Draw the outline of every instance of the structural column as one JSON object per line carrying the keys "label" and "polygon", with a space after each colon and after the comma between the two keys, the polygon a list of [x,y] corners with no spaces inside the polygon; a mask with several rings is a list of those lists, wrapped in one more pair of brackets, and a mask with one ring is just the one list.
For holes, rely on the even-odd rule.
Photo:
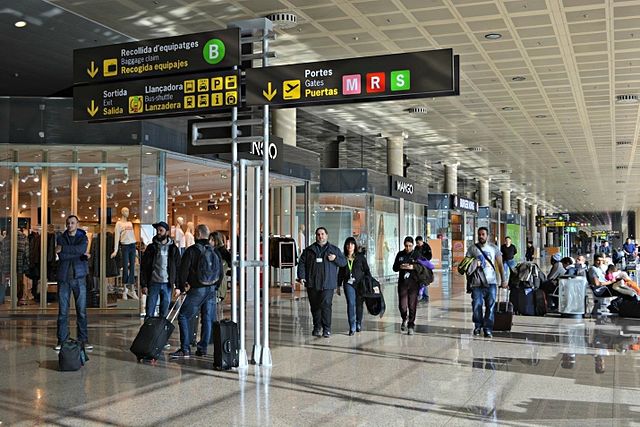
{"label": "structural column", "polygon": [[289,108],[287,109],[275,109],[271,112],[272,122],[272,133],[277,136],[283,139],[283,143],[286,145],[297,146],[296,140],[297,128],[296,124],[297,114],[297,110],[294,108]]}
{"label": "structural column", "polygon": [[[547,240],[546,227],[542,226],[540,228],[539,226],[540,240],[540,247],[541,249],[546,246]],[[546,210],[544,209],[540,209],[540,213],[541,217],[546,215]]]}
{"label": "structural column", "polygon": [[640,208],[637,208],[635,211],[635,219],[636,217],[635,226],[635,230],[633,230],[635,234],[634,235],[633,237],[636,241],[637,243],[638,237],[639,235],[640,237]]}
{"label": "structural column", "polygon": [[485,179],[481,179],[478,181],[479,187],[479,206],[489,206],[490,204],[489,180]]}
{"label": "structural column", "polygon": [[530,215],[528,227],[530,234],[530,239],[533,243],[534,241],[534,246],[538,246],[536,244],[536,235],[537,233],[536,226],[537,204],[533,203],[535,204],[530,205]]}
{"label": "structural column", "polygon": [[457,194],[457,171],[458,164],[444,164],[444,192],[450,194]]}
{"label": "structural column", "polygon": [[403,176],[403,158],[404,136],[393,136],[387,138],[387,174],[390,175]]}
{"label": "structural column", "polygon": [[507,213],[511,213],[511,190],[506,189],[502,189],[502,210],[506,212]]}
{"label": "structural column", "polygon": [[526,209],[525,200],[522,198],[517,198],[518,214],[524,217],[526,217]]}

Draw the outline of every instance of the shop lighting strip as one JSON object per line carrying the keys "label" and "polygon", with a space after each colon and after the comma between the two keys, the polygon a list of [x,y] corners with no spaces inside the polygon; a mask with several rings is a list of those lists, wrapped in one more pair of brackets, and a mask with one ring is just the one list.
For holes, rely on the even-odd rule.
{"label": "shop lighting strip", "polygon": [[72,169],[83,168],[97,168],[98,170],[111,169],[123,170],[128,168],[128,164],[124,163],[73,163],[51,162],[1,162],[0,166],[12,168],[17,167],[30,167],[36,169],[40,169],[44,167],[59,167]]}

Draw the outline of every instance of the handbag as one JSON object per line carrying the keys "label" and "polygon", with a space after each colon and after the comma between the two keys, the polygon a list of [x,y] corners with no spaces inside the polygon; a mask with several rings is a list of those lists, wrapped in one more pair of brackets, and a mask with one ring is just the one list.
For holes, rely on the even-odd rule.
{"label": "handbag", "polygon": [[[476,287],[489,287],[483,268],[478,267],[471,273],[467,275],[467,293],[471,293],[471,288]],[[493,269],[497,272],[493,263],[487,255],[482,250],[480,246],[476,243],[475,245],[482,254],[485,259]],[[475,261],[475,258],[471,258]]]}
{"label": "handbag", "polygon": [[474,257],[469,256],[465,256],[462,261],[461,260],[457,267],[459,275],[463,275],[467,274],[469,268],[475,259]]}

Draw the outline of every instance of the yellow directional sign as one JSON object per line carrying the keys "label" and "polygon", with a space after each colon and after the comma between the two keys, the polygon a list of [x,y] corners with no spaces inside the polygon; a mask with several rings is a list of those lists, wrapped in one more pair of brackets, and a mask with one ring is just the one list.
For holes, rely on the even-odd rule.
{"label": "yellow directional sign", "polygon": [[87,112],[92,116],[90,117],[94,117],[97,112],[98,112],[99,108],[95,105],[95,101],[93,99],[91,102],[91,107],[87,107]]}
{"label": "yellow directional sign", "polygon": [[99,68],[95,67],[95,65],[94,61],[91,61],[91,67],[86,69],[86,70],[88,74],[91,78],[94,78],[97,73],[99,72]]}
{"label": "yellow directional sign", "polygon": [[108,77],[117,76],[118,72],[118,63],[117,58],[109,58],[111,59],[107,59],[103,60],[103,73],[104,77]]}
{"label": "yellow directional sign", "polygon": [[270,80],[268,83],[268,91],[263,90],[262,93],[265,98],[269,101],[271,101],[277,93],[277,89],[273,89],[272,91],[272,83]]}
{"label": "yellow directional sign", "polygon": [[283,83],[283,99],[300,99],[301,95],[300,93],[301,85],[301,80],[284,80]]}

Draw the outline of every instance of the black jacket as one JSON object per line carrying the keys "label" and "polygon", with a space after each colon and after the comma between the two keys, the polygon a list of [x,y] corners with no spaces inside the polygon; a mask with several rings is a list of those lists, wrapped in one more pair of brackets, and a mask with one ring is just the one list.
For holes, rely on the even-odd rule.
{"label": "black jacket", "polygon": [[527,246],[525,255],[525,259],[528,261],[533,261],[534,256],[534,252],[535,250],[533,246]]}
{"label": "black jacket", "polygon": [[347,265],[339,268],[338,275],[338,286],[346,285],[349,280],[352,273],[354,278],[354,282],[352,286],[356,287],[362,280],[366,275],[371,275],[370,270],[365,256],[361,253],[357,253],[354,259],[351,273],[349,271],[347,258]]}
{"label": "black jacket", "polygon": [[[301,254],[297,268],[297,277],[301,280],[305,280],[305,287],[320,290],[336,289],[338,280],[338,268],[346,266],[347,262],[345,257],[341,250],[336,246],[327,242],[324,246],[320,246],[316,241],[306,248]],[[337,255],[334,261],[330,261],[326,258],[331,254]],[[317,261],[320,258],[321,262]]]}
{"label": "black jacket", "polygon": [[517,253],[517,248],[512,243],[510,246],[506,246],[506,244],[502,244],[500,248],[502,256],[502,260],[505,261],[509,261],[513,259]]}
{"label": "black jacket", "polygon": [[[183,293],[186,284],[189,284],[191,288],[197,288],[205,286],[197,280],[197,271],[198,263],[202,253],[198,245],[209,245],[209,241],[206,239],[196,239],[195,244],[187,248],[181,258],[179,275],[176,287]],[[215,250],[218,256],[220,257],[219,251]]]}
{"label": "black jacket", "polygon": [[[415,250],[407,254],[403,249],[396,256],[393,266],[393,271],[399,272],[398,285],[404,284],[405,282],[409,283],[409,281],[413,282],[417,282],[416,276],[413,270],[406,270],[400,269],[400,265],[405,263],[414,264],[420,254],[416,253]],[[405,278],[406,273],[413,273],[407,278]]]}
{"label": "black jacket", "polygon": [[425,241],[424,240],[422,247],[418,247],[417,244],[414,250],[420,254],[420,255],[428,260],[432,260],[432,250],[429,244]]}
{"label": "black jacket", "polygon": [[[145,251],[142,256],[140,268],[141,273],[140,278],[140,283],[141,287],[146,287],[151,283],[152,279],[153,267],[155,263],[155,259],[159,249],[159,244],[155,235],[152,243],[146,247]],[[169,287],[173,288],[176,283],[180,266],[180,255],[179,250],[173,241],[170,239],[168,258],[167,262],[168,270],[168,280]]]}

